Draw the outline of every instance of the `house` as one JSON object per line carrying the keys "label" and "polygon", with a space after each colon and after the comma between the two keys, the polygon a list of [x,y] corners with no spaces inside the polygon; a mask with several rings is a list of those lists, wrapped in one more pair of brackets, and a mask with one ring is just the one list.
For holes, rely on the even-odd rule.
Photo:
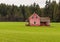
{"label": "house", "polygon": [[27,25],[32,26],[49,26],[50,24],[50,18],[48,17],[40,17],[35,13],[34,13],[28,18],[28,22]]}

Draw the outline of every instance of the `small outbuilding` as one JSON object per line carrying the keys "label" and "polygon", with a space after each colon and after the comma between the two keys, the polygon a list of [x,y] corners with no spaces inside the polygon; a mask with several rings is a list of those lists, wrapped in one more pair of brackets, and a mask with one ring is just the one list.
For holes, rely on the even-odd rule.
{"label": "small outbuilding", "polygon": [[48,17],[40,17],[40,26],[50,26],[50,18]]}
{"label": "small outbuilding", "polygon": [[35,13],[33,13],[28,19],[27,25],[32,26],[50,26],[50,18],[48,17],[40,17]]}

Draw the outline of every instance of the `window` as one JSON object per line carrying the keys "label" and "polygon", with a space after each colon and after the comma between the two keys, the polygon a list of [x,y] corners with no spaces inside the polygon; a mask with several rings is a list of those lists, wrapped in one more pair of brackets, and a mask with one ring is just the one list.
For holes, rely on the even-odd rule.
{"label": "window", "polygon": [[32,15],[32,20],[34,18]]}
{"label": "window", "polygon": [[35,24],[36,24],[35,20],[34,23]]}
{"label": "window", "polygon": [[36,18],[38,18],[37,15]]}

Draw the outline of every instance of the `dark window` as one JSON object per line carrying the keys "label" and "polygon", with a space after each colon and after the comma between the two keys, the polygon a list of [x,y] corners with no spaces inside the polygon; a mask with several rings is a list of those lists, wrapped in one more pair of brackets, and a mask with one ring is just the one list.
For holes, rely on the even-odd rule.
{"label": "dark window", "polygon": [[35,20],[34,23],[35,24],[36,24]]}
{"label": "dark window", "polygon": [[32,20],[34,18],[32,15]]}
{"label": "dark window", "polygon": [[37,15],[36,18],[38,18]]}

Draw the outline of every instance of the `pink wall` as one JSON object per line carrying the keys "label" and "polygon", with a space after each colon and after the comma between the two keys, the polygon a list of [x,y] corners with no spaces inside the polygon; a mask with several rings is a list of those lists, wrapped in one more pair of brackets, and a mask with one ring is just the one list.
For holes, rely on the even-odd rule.
{"label": "pink wall", "polygon": [[[33,15],[29,17],[29,21],[31,26],[39,26],[40,24],[40,17],[35,13],[33,13]],[[36,22],[35,24],[33,23]],[[33,18],[32,19],[32,17],[33,17]],[[37,17],[37,18],[36,19],[36,17]]]}
{"label": "pink wall", "polygon": [[[40,18],[34,18],[32,19],[31,17],[30,21],[30,25],[32,25],[39,26],[40,24]],[[34,20],[36,23],[37,24],[34,24]]]}

